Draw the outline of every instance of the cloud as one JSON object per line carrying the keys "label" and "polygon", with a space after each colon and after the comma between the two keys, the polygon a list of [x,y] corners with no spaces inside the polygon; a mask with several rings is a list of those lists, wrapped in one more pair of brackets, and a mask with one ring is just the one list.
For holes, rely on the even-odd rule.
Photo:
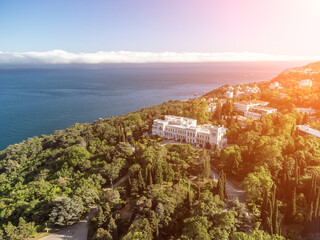
{"label": "cloud", "polygon": [[266,54],[245,52],[241,53],[232,52],[216,53],[192,52],[142,52],[120,51],[115,51],[107,52],[101,51],[93,53],[72,53],[61,50],[51,50],[53,51],[41,52],[24,52],[20,53],[16,52],[0,52],[0,64],[69,64],[90,64],[113,63],[160,63],[183,62],[228,62],[237,61],[235,62],[244,61],[315,61],[320,59],[320,57],[305,57],[283,56],[278,56]]}

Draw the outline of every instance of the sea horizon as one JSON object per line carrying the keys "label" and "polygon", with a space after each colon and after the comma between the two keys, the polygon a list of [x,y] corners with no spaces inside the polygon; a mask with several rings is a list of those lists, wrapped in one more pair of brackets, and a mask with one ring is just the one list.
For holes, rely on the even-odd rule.
{"label": "sea horizon", "polygon": [[1,84],[0,95],[1,111],[0,124],[0,150],[4,149],[9,145],[17,143],[34,136],[39,136],[43,134],[51,134],[56,130],[64,129],[78,122],[92,122],[100,118],[106,118],[136,111],[144,107],[155,105],[172,100],[182,100],[193,98],[196,92],[200,97],[204,92],[208,92],[225,84],[242,84],[270,80],[287,68],[301,66],[307,62],[226,62],[204,63],[165,63],[113,64],[81,64],[59,65],[19,66],[0,66],[0,80]]}

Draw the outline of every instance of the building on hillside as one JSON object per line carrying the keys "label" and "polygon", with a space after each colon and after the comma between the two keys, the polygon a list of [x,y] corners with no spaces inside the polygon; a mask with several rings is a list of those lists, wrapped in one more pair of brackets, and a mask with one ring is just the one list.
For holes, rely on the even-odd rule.
{"label": "building on hillside", "polygon": [[234,88],[232,86],[228,86],[227,89],[227,91],[232,92],[233,92]]}
{"label": "building on hillside", "polygon": [[227,99],[219,99],[219,101],[221,105],[222,106],[227,103]]}
{"label": "building on hillside", "polygon": [[253,87],[246,86],[244,90],[245,95],[249,95],[257,93],[260,91],[259,87],[257,87],[256,85]]}
{"label": "building on hillside", "polygon": [[278,112],[277,111],[277,109],[263,106],[257,106],[253,107],[250,107],[248,111],[244,112],[244,116],[247,117],[251,117],[256,119],[260,119],[262,115],[267,115]]}
{"label": "building on hillside", "polygon": [[238,111],[239,112],[243,112],[243,113],[249,110],[250,108],[258,106],[266,106],[270,103],[268,102],[257,100],[253,100],[251,101],[247,101],[235,102],[234,105],[234,110]]}
{"label": "building on hillside", "polygon": [[207,106],[207,111],[213,113],[215,113],[217,106],[217,104],[215,103],[209,103]]}
{"label": "building on hillside", "polygon": [[203,145],[201,146],[206,147],[209,143],[212,150],[216,144],[220,148],[224,148],[227,144],[227,140],[225,137],[226,132],[226,128],[222,126],[214,126],[210,124],[202,125],[197,125],[197,120],[188,118],[166,115],[164,120],[159,119],[155,119],[152,126],[152,134],[157,135],[164,138],[171,139],[178,141],[182,141],[197,146]]}
{"label": "building on hillside", "polygon": [[278,83],[280,82],[272,82],[270,85],[270,89],[282,89],[283,87]]}
{"label": "building on hillside", "polygon": [[236,119],[238,124],[241,128],[245,128],[246,127],[246,123],[251,119],[249,119],[246,117],[239,115],[235,117],[237,118]]}
{"label": "building on hillside", "polygon": [[318,72],[313,70],[312,68],[307,68],[305,69],[304,69],[303,73],[304,71],[304,73],[312,75],[313,74],[318,74]]}
{"label": "building on hillside", "polygon": [[312,81],[309,79],[304,79],[306,80],[301,80],[299,83],[299,88],[308,87],[312,87]]}
{"label": "building on hillside", "polygon": [[310,107],[308,108],[296,108],[298,112],[303,113],[301,114],[305,114],[312,115],[316,113],[316,109],[314,109]]}
{"label": "building on hillside", "polygon": [[233,91],[228,91],[224,93],[223,96],[223,97],[228,98],[233,98]]}
{"label": "building on hillside", "polygon": [[234,93],[234,97],[238,98],[244,95],[245,93],[242,91],[238,89],[236,89]]}
{"label": "building on hillside", "polygon": [[237,85],[235,88],[235,90],[241,91],[242,89],[242,85]]}
{"label": "building on hillside", "polygon": [[310,135],[314,136],[318,138],[320,138],[320,131],[312,128],[308,125],[297,125],[297,129],[298,128],[301,135]]}
{"label": "building on hillside", "polygon": [[284,99],[284,98],[288,97],[288,94],[284,93],[279,93],[279,97],[280,99]]}

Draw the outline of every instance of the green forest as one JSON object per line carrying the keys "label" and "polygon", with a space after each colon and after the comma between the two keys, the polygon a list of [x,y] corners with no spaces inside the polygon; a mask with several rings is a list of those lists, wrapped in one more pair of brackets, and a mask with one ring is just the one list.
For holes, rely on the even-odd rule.
{"label": "green forest", "polygon": [[[225,104],[220,103],[223,87],[206,94],[204,98],[217,97],[217,111],[213,114],[207,112],[207,102],[200,99],[184,101],[171,101],[155,106],[144,108],[136,112],[83,124],[77,123],[65,130],[55,131],[52,135],[30,138],[18,144],[10,145],[0,153],[0,239],[18,240],[27,238],[45,230],[47,226],[55,230],[71,225],[84,218],[92,207],[98,209],[97,213],[90,221],[88,239],[197,239],[201,240],[218,239],[245,240],[266,239],[318,239],[320,230],[320,139],[309,135],[302,136],[296,126],[307,123],[319,129],[319,124],[311,121],[308,115],[299,113],[295,107],[312,107],[320,110],[320,74],[313,76],[314,89],[300,89],[290,86],[305,76],[282,73],[272,81],[291,83],[281,90],[271,90],[267,87],[270,82],[255,83],[260,87],[261,92],[253,96],[227,100]],[[194,118],[200,123],[222,124],[228,128],[227,135],[229,146],[224,149],[209,150],[194,148],[187,144],[163,144],[162,139],[151,135],[151,127],[154,119],[162,118],[166,115],[173,115]],[[237,122],[237,114],[234,110],[234,102],[251,98],[269,101],[271,106],[278,108],[278,113],[262,117],[258,120],[247,120],[244,127]],[[246,192],[246,201],[242,202],[236,199],[230,199],[226,190],[227,179]],[[219,178],[216,182],[211,176],[211,169],[219,173]],[[280,92],[286,92],[289,96],[284,99],[277,97]],[[115,184],[121,179],[125,180],[119,185]]]}

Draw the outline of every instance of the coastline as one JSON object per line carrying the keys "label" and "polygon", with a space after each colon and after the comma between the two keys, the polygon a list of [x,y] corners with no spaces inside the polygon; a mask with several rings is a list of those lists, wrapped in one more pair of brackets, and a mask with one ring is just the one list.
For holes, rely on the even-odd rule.
{"label": "coastline", "polygon": [[[277,63],[272,63],[272,67],[259,62],[253,65],[242,63],[228,63],[224,69],[225,63],[210,63],[196,64],[189,64],[149,64],[145,69],[141,63],[137,69],[132,66],[128,67],[118,65],[113,68],[95,68],[91,66],[89,70],[76,68],[77,71],[61,69],[57,71],[42,69],[35,72],[31,69],[23,70],[0,70],[0,78],[7,76],[16,79],[11,83],[4,82],[4,91],[8,87],[8,95],[0,95],[0,101],[8,103],[1,106],[2,118],[0,116],[0,135],[7,137],[0,139],[0,149],[4,149],[10,145],[18,143],[31,137],[52,134],[55,130],[69,127],[76,123],[92,122],[100,118],[107,118],[136,111],[142,108],[160,104],[164,102],[194,98],[194,93],[209,92],[225,84],[231,84],[255,82],[270,80],[280,72],[273,70]],[[24,88],[12,88],[11,85],[15,83]],[[110,79],[105,80],[105,76],[118,76]],[[65,74],[70,75],[72,79],[65,79]],[[43,85],[42,81],[48,81],[47,86]],[[36,89],[29,87],[34,82]],[[277,68],[284,69],[283,63]],[[18,79],[23,76],[23,82]],[[256,64],[260,67],[256,70]],[[89,83],[86,79],[92,79]]]}

